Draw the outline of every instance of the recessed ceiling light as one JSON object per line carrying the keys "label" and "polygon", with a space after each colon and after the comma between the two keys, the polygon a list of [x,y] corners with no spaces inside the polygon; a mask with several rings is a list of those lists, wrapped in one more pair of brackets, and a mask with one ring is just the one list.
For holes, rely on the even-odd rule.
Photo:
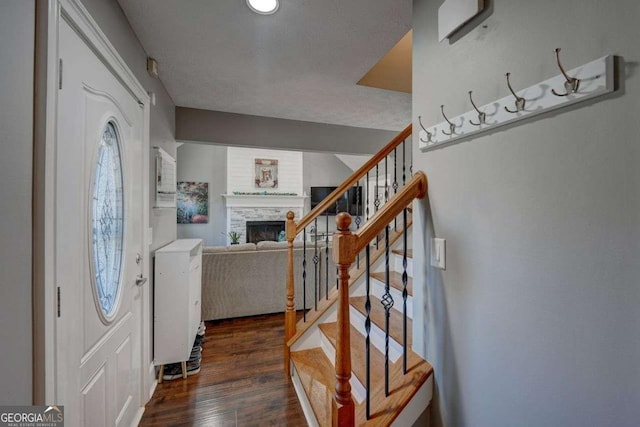
{"label": "recessed ceiling light", "polygon": [[250,9],[256,13],[264,15],[269,15],[274,13],[278,10],[279,6],[279,0],[246,0],[247,4]]}

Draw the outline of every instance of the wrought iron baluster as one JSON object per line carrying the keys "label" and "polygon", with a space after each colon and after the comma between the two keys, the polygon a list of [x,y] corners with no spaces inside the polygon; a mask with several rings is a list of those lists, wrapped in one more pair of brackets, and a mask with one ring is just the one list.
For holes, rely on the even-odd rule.
{"label": "wrought iron baluster", "polygon": [[325,286],[325,298],[328,299],[328,283],[329,279],[328,275],[329,267],[329,214],[328,209],[325,213],[325,219],[326,223],[325,232]]}
{"label": "wrought iron baluster", "polygon": [[371,321],[370,314],[371,310],[370,291],[370,246],[368,243],[365,249],[366,274],[365,275],[366,291],[365,312],[366,310],[365,327],[366,336],[365,339],[365,354],[366,358],[365,363],[365,372],[366,404],[366,418],[370,419],[370,337]]}
{"label": "wrought iron baluster", "polygon": [[389,396],[389,340],[390,318],[390,311],[393,306],[394,302],[390,292],[390,279],[389,256],[389,224],[385,228],[385,292],[382,298],[382,303],[385,310],[385,396]]}
{"label": "wrought iron baluster", "polygon": [[370,191],[369,172],[367,172],[366,177],[366,202],[367,200],[366,208],[365,212],[366,218],[365,222],[368,222],[369,218],[370,208]]}
{"label": "wrought iron baluster", "polygon": [[[376,178],[375,185],[374,206],[374,215],[378,211],[380,204],[381,203],[379,197],[379,162],[376,166],[375,176]],[[379,235],[376,235],[376,249],[378,249],[379,241]]]}
{"label": "wrought iron baluster", "polygon": [[384,166],[385,166],[384,187],[385,204],[388,202],[389,198],[388,174],[388,156],[386,156]]}
{"label": "wrought iron baluster", "polygon": [[406,206],[403,210],[403,232],[403,262],[402,260],[403,268],[402,279],[403,289],[402,293],[403,303],[403,373],[406,374],[408,369],[407,366],[407,345],[408,347],[407,337],[408,333],[407,328],[407,320],[408,316],[407,311],[407,301],[408,295],[407,286],[408,280],[407,267],[408,263],[407,258],[408,249],[407,226],[407,210]]}
{"label": "wrought iron baluster", "polygon": [[[393,185],[394,195],[397,194],[398,188],[399,187],[397,179],[397,147],[395,147],[394,150],[394,177],[392,187]],[[394,231],[398,232],[397,231],[397,218],[398,217],[394,218]]]}
{"label": "wrought iron baluster", "polygon": [[[362,187],[360,186],[359,179],[356,183],[356,214],[355,218],[356,230],[359,230],[361,219],[360,211],[361,197]],[[360,264],[360,253],[358,253],[356,259],[356,266],[359,270]]]}
{"label": "wrought iron baluster", "polygon": [[402,175],[402,182],[403,186],[406,185],[406,151],[405,142],[407,142],[403,140],[402,147],[403,156]]}
{"label": "wrought iron baluster", "polygon": [[314,266],[314,307],[317,312],[318,297],[319,277],[318,278],[319,272],[319,264],[318,247],[317,216],[314,220],[314,225],[312,229],[314,236],[314,254],[313,258]]}
{"label": "wrought iron baluster", "polygon": [[302,274],[303,286],[303,322],[306,322],[306,278],[307,274],[306,269],[307,264],[306,241],[306,226],[303,230],[303,260],[302,264],[303,270]]}

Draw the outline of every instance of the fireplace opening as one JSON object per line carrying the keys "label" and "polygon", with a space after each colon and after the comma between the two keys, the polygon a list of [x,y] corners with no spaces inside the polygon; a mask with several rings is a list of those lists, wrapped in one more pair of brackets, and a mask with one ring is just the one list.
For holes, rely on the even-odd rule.
{"label": "fireplace opening", "polygon": [[247,243],[257,243],[263,241],[279,241],[280,232],[284,232],[285,228],[285,221],[246,221],[246,229]]}

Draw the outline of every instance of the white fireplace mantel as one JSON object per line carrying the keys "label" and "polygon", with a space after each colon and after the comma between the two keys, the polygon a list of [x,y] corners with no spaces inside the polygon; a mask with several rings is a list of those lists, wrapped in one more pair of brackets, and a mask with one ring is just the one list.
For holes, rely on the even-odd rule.
{"label": "white fireplace mantel", "polygon": [[226,208],[250,208],[263,207],[267,208],[271,207],[304,208],[306,199],[310,196],[297,196],[275,195],[246,195],[224,194],[222,196],[225,200]]}

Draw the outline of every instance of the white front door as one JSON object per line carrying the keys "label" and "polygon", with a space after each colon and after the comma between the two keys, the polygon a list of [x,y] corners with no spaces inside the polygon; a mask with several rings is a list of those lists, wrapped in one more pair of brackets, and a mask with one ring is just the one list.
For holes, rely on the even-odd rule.
{"label": "white front door", "polygon": [[59,27],[59,54],[63,69],[57,109],[55,208],[55,275],[60,304],[56,327],[56,403],[65,406],[66,426],[97,426],[130,425],[137,420],[141,412],[142,345],[141,338],[142,281],[136,280],[143,271],[139,254],[143,255],[143,181],[149,178],[143,175],[143,137],[144,111],[135,98],[69,24],[62,17]]}

